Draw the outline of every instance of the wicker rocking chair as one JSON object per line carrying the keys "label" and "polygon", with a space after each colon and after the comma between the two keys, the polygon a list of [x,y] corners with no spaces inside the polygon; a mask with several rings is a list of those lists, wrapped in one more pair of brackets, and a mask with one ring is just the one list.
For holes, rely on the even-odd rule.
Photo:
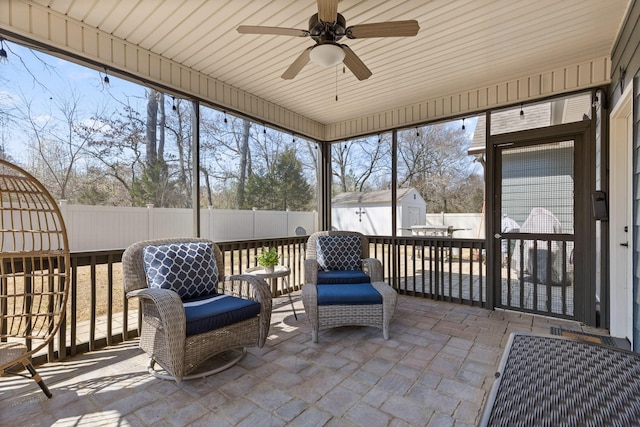
{"label": "wicker rocking chair", "polygon": [[[124,285],[127,298],[140,298],[142,313],[142,326],[139,345],[150,357],[147,368],[150,374],[161,379],[180,381],[208,376],[228,368],[240,361],[246,352],[245,347],[263,347],[269,332],[272,306],[270,288],[264,280],[254,276],[246,275],[224,276],[224,259],[220,250],[212,241],[198,238],[172,238],[139,242],[130,246],[123,254]],[[211,358],[223,352],[234,357],[226,363],[203,372],[197,368]],[[164,371],[155,369],[156,362]]]}
{"label": "wicker rocking chair", "polygon": [[383,338],[388,341],[390,323],[396,307],[397,297],[396,291],[384,282],[382,264],[378,259],[369,258],[369,243],[367,237],[358,232],[340,231],[322,231],[311,234],[307,242],[305,265],[305,283],[302,289],[302,301],[312,329],[312,342],[318,342],[318,331],[341,326],[372,326],[383,330]]}
{"label": "wicker rocking chair", "polygon": [[[0,337],[0,374],[16,374],[35,380],[48,398],[52,396],[48,388],[31,363],[31,357],[51,343],[63,320],[68,294],[68,279],[70,264],[69,246],[63,218],[55,201],[41,183],[22,169],[0,159]],[[15,371],[19,365],[27,369],[30,376]]]}

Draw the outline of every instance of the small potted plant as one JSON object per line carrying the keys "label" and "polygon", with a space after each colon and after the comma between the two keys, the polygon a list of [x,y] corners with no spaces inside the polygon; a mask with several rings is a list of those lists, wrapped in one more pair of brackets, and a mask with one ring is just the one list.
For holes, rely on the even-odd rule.
{"label": "small potted plant", "polygon": [[264,268],[266,273],[274,273],[274,268],[278,263],[279,259],[279,255],[276,248],[263,248],[263,249],[260,255],[256,257],[258,265]]}

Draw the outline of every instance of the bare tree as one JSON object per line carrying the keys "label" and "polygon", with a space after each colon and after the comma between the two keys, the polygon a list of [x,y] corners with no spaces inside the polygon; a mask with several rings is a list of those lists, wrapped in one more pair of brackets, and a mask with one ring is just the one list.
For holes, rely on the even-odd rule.
{"label": "bare tree", "polygon": [[208,176],[218,182],[219,191],[233,192],[232,204],[219,207],[233,207],[237,209],[244,204],[247,182],[254,172],[256,158],[258,162],[258,167],[267,170],[279,150],[279,143],[270,132],[258,132],[257,127],[247,120],[233,117],[222,123],[222,116],[218,114],[204,120],[205,125],[201,127],[201,136],[203,140],[201,146],[203,157],[210,160],[204,166],[208,172]]}
{"label": "bare tree", "polygon": [[250,155],[249,144],[250,130],[251,126],[249,120],[242,120],[242,132],[240,146],[240,152],[239,175],[237,189],[237,202],[236,209],[245,204],[245,190],[248,177],[253,172],[249,169],[250,161]]}
{"label": "bare tree", "polygon": [[23,96],[19,111],[24,124],[28,129],[30,134],[31,146],[30,170],[44,182],[57,198],[67,199],[72,196],[69,191],[70,182],[86,169],[86,148],[104,129],[106,125],[100,118],[104,115],[104,109],[97,104],[95,112],[91,115],[81,110],[81,96],[75,91],[71,89],[55,97],[51,97],[51,103],[48,116],[35,112],[32,101]]}
{"label": "bare tree", "polygon": [[[166,104],[163,101],[160,115],[165,118],[164,127],[175,143],[176,171],[177,176],[174,197],[176,205],[181,205],[185,207],[191,207],[192,181],[192,140],[191,125],[192,111],[191,104],[183,101],[185,100],[172,98],[172,111],[169,115],[165,113]],[[166,161],[171,162],[171,158],[166,155]]]}
{"label": "bare tree", "polygon": [[150,203],[162,207],[191,207],[191,149],[191,108],[178,101],[173,104],[172,113],[167,115],[166,97],[158,91],[149,90],[144,99],[146,109],[144,115],[127,100],[117,115],[109,119],[109,129],[104,134],[102,139],[92,144],[92,151],[105,167],[109,175],[115,178],[126,188],[132,205],[138,206]]}
{"label": "bare tree", "polygon": [[466,133],[455,125],[448,123],[421,127],[416,131],[404,131],[398,133],[398,167],[399,171],[398,182],[401,187],[415,187],[427,202],[427,209],[432,212],[444,212],[477,211],[481,210],[482,198],[477,196],[482,194],[482,179],[478,179],[477,170],[474,166],[473,157],[468,155],[467,151],[471,141]]}
{"label": "bare tree", "polygon": [[130,105],[127,99],[127,103],[122,105],[119,112],[108,120],[108,126],[103,133],[101,138],[97,139],[89,146],[94,159],[100,162],[105,175],[115,179],[125,189],[129,199],[129,204],[134,206],[141,204],[135,189],[139,187],[145,166],[145,154],[146,150],[145,139],[146,124],[139,111]]}
{"label": "bare tree", "polygon": [[[246,178],[251,172],[251,151],[247,148],[243,149],[243,139],[248,145],[250,134],[250,127],[244,133],[240,127],[241,120],[232,119],[227,121],[227,117],[218,112],[206,109],[201,115],[200,137],[201,163],[200,167],[205,173],[209,205],[225,208],[237,207],[238,199],[238,182],[240,178],[240,172],[239,163],[244,163],[242,167]],[[232,197],[214,197],[214,193],[221,194],[226,192],[228,196],[233,192]]]}
{"label": "bare tree", "polygon": [[160,153],[158,147],[157,131],[158,127],[158,102],[161,94],[157,91],[153,89],[149,91],[147,99],[147,113],[145,125],[146,133],[146,137],[145,141],[146,147],[146,161],[147,167],[152,168],[158,163],[158,155],[162,156],[163,152],[163,145],[160,145]]}
{"label": "bare tree", "polygon": [[390,146],[386,140],[381,137],[369,137],[332,144],[332,172],[336,185],[333,192],[357,192],[378,189],[380,176],[384,172],[389,172]]}
{"label": "bare tree", "polygon": [[[301,138],[297,138],[249,121],[204,108],[201,112],[200,143],[201,153],[201,168],[207,193],[206,203],[219,208],[244,208],[252,203],[247,196],[247,187],[255,175],[265,176],[274,170],[276,164],[286,150],[293,150],[297,159],[302,165],[301,173],[307,183],[315,184],[317,156],[315,143]],[[307,148],[298,150],[299,146]]]}

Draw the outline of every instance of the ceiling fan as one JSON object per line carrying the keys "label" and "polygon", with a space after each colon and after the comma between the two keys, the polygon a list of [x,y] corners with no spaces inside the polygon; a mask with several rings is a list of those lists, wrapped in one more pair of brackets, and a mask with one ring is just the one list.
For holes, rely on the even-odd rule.
{"label": "ceiling fan", "polygon": [[257,34],[280,35],[303,37],[310,37],[317,43],[313,46],[309,47],[300,54],[281,76],[284,79],[293,79],[310,60],[322,66],[331,66],[343,62],[359,80],[365,80],[373,74],[354,52],[347,45],[338,43],[343,37],[354,39],[381,37],[399,37],[414,36],[418,33],[419,27],[418,22],[414,20],[397,21],[363,24],[347,27],[345,18],[337,12],[339,0],[317,0],[318,12],[309,18],[309,29],[305,30],[290,28],[262,26],[238,26],[237,31],[242,34]]}

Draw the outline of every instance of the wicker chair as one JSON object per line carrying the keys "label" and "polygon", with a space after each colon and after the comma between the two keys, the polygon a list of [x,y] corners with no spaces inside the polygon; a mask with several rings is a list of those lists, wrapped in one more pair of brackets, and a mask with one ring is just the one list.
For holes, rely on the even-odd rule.
{"label": "wicker chair", "polygon": [[[1,202],[0,225],[0,374],[16,374],[35,380],[48,398],[52,396],[48,388],[30,361],[33,355],[49,345],[49,354],[54,354],[53,339],[63,322],[68,293],[68,279],[70,260],[68,240],[63,218],[55,201],[41,183],[24,170],[0,159],[0,198]],[[28,371],[29,376],[15,371],[20,365]]]}
{"label": "wicker chair", "polygon": [[[142,313],[142,326],[139,345],[150,357],[148,368],[149,373],[158,378],[180,381],[208,376],[228,368],[239,362],[246,352],[245,347],[256,346],[262,348],[268,336],[272,307],[270,290],[266,282],[258,277],[247,275],[224,276],[224,257],[216,244],[206,239],[192,238],[173,238],[138,242],[126,249],[122,257],[125,291],[128,298],[140,297]],[[190,299],[174,290],[148,286],[152,279],[148,274],[148,262],[145,270],[145,256],[150,248],[168,247],[172,245],[180,250],[191,244],[209,244],[217,272],[211,284],[214,288],[212,295]],[[207,299],[215,295],[235,297],[225,299],[247,304],[251,303],[256,311],[248,315],[243,314],[240,320],[236,318],[237,312],[220,309],[219,301]],[[228,363],[203,372],[196,371],[203,362],[221,353],[236,354]],[[201,299],[205,299],[210,310],[205,318],[195,320],[190,304],[201,304]],[[166,373],[155,368],[156,362]],[[226,320],[221,324],[215,317]],[[192,267],[185,265],[187,270]],[[193,325],[199,326],[193,330]]]}
{"label": "wicker chair", "polygon": [[369,241],[362,233],[343,231],[321,231],[312,234],[307,241],[305,265],[305,284],[302,290],[302,297],[304,308],[312,328],[312,342],[318,342],[318,331],[341,326],[372,326],[382,329],[384,339],[389,340],[389,326],[395,310],[397,299],[397,293],[384,282],[382,265],[379,260],[369,257]]}

